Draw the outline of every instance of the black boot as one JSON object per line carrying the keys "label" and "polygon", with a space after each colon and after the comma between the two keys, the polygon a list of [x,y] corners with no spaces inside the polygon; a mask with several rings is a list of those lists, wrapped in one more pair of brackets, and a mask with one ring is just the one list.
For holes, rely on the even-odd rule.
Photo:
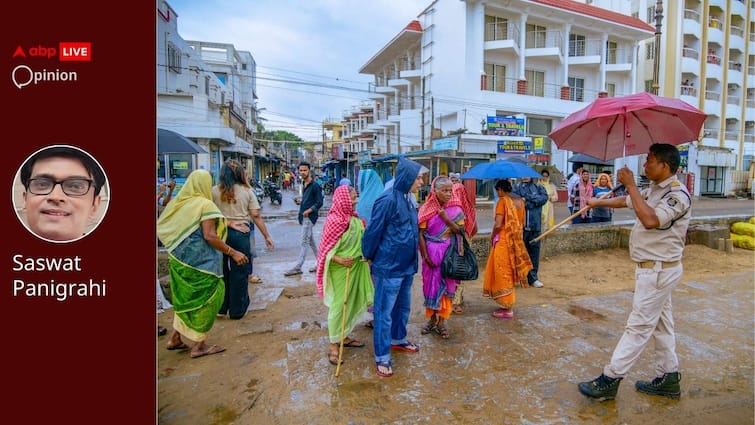
{"label": "black boot", "polygon": [[638,381],[634,384],[637,390],[644,393],[654,395],[660,395],[672,398],[679,398],[681,393],[680,386],[681,374],[677,371],[672,373],[666,373],[660,377],[656,377],[652,382],[644,381]]}
{"label": "black boot", "polygon": [[613,400],[617,394],[618,388],[622,378],[611,378],[603,374],[602,373],[599,377],[591,381],[579,383],[578,387],[580,392],[584,395],[588,397],[597,399],[598,401]]}

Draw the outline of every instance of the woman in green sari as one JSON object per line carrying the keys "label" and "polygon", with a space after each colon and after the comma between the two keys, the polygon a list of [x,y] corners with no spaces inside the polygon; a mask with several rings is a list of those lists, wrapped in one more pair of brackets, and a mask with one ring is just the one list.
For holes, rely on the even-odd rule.
{"label": "woman in green sari", "polygon": [[356,214],[354,208],[357,202],[357,195],[354,187],[343,185],[337,187],[333,194],[332,203],[324,225],[318,254],[317,277],[318,295],[324,299],[324,303],[329,309],[328,318],[329,346],[328,359],[332,365],[338,365],[339,347],[341,342],[347,347],[364,347],[364,343],[353,338],[347,337],[372,303],[374,295],[369,266],[362,258],[361,244],[364,231],[364,223]]}
{"label": "woman in green sari", "polygon": [[223,215],[213,201],[211,192],[212,176],[205,170],[195,170],[189,176],[177,196],[170,201],[157,221],[157,235],[169,254],[170,283],[174,313],[173,332],[167,346],[167,350],[183,350],[189,348],[182,340],[182,336],[197,342],[191,349],[191,357],[195,358],[226,351],[223,346],[206,344],[207,332],[211,329],[224,298],[224,287],[222,265],[223,252],[240,265],[250,261],[246,255],[233,249],[225,243],[226,233],[226,223]]}

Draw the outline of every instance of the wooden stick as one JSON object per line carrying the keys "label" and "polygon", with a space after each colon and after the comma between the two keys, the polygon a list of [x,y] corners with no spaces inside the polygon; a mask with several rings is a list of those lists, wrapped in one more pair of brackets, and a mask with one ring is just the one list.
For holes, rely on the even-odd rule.
{"label": "wooden stick", "polygon": [[345,325],[347,308],[347,304],[349,289],[350,273],[351,267],[348,267],[346,271],[346,278],[344,300],[343,305],[340,338],[339,352],[336,370],[335,375],[338,378],[342,361],[342,356],[344,347],[345,331]]}
{"label": "wooden stick", "polygon": [[[587,205],[571,215],[562,221],[558,223],[548,230],[532,240],[528,243],[533,244],[539,241],[554,231],[558,228],[570,221],[591,207]],[[608,192],[602,195],[597,199],[603,199],[614,193],[621,188],[623,188],[623,185],[618,185],[617,187]]]}

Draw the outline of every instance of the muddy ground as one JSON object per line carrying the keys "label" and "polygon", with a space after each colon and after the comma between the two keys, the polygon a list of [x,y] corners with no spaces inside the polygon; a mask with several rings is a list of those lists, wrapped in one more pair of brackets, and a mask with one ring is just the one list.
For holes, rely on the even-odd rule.
{"label": "muddy ground", "polygon": [[[710,282],[726,293],[726,283],[737,281],[744,294],[743,306],[734,305],[743,295],[734,295],[733,316],[741,319],[745,337],[744,357],[722,366],[730,374],[711,379],[684,375],[681,401],[641,395],[633,390],[634,380],[651,378],[652,350],[646,350],[615,402],[596,403],[585,399],[576,391],[576,383],[600,373],[621,333],[631,302],[634,267],[626,250],[616,249],[584,254],[568,254],[542,259],[540,277],[546,287],[518,290],[517,317],[501,326],[501,319],[491,319],[492,302],[481,297],[482,279],[466,283],[466,311],[449,319],[450,340],[419,334],[419,327],[424,323],[420,281],[415,279],[409,338],[423,346],[419,354],[394,354],[394,377],[382,379],[375,374],[370,330],[359,325],[353,335],[367,343],[366,348],[346,350],[339,378],[334,376],[335,367],[326,362],[326,309],[317,295],[311,272],[295,279],[281,277],[292,256],[267,252],[255,261],[256,270],[265,282],[250,286],[250,293],[283,287],[279,298],[238,321],[218,318],[207,342],[225,345],[226,352],[193,360],[187,352],[166,351],[167,336],[157,337],[157,372],[158,422],[162,424],[267,424],[376,423],[646,423],[680,423],[753,424],[753,369],[752,346],[753,320],[753,251],[738,249],[729,254],[694,244],[685,249],[684,262],[684,297],[701,282]],[[587,323],[600,308],[584,308],[595,303],[613,305],[598,327]],[[678,332],[696,318],[694,313],[675,312]],[[171,328],[172,309],[158,315],[158,324]],[[695,354],[679,348],[681,365],[698,360],[684,358]],[[737,382],[724,382],[733,373]],[[305,265],[305,271],[313,261],[310,257]]]}

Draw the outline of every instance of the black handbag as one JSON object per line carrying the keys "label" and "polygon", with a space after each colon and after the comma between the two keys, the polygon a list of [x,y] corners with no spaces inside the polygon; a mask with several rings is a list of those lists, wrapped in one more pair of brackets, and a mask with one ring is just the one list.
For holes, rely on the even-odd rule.
{"label": "black handbag", "polygon": [[[453,234],[451,238],[451,242],[441,264],[441,275],[446,278],[466,281],[478,279],[478,261],[465,236],[458,234]],[[463,241],[460,244],[459,240]]]}

